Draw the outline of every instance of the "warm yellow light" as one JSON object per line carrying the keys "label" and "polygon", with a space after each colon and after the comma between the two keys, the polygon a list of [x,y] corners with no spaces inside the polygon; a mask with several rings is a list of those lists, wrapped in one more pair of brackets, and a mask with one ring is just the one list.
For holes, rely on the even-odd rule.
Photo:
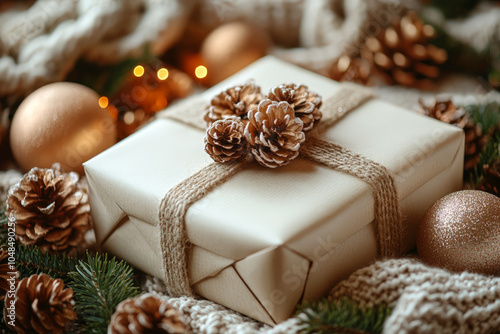
{"label": "warm yellow light", "polygon": [[98,103],[101,108],[107,108],[109,103],[109,101],[107,97],[103,96],[99,98]]}
{"label": "warm yellow light", "polygon": [[201,79],[206,77],[207,75],[207,68],[205,66],[199,65],[201,66],[196,67],[195,72],[196,77]]}
{"label": "warm yellow light", "polygon": [[167,69],[166,68],[162,68],[158,70],[157,75],[158,79],[163,80],[167,79],[169,75],[169,73]]}
{"label": "warm yellow light", "polygon": [[144,73],[144,67],[140,65],[138,65],[134,68],[133,72],[136,77],[142,77]]}

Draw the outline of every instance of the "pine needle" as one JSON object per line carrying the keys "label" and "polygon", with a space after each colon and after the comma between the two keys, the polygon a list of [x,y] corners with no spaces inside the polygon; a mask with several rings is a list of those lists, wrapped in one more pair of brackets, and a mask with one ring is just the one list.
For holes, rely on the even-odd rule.
{"label": "pine needle", "polygon": [[86,262],[80,261],[73,272],[69,273],[72,280],[69,285],[74,291],[74,297],[76,304],[76,309],[79,319],[79,326],[82,333],[106,333],[107,326],[116,307],[122,300],[138,295],[139,291],[132,278],[133,270],[125,261],[118,261],[114,258],[108,261],[108,256],[98,254],[94,256],[87,255],[88,259]]}
{"label": "pine needle", "polygon": [[484,165],[492,165],[500,159],[500,153],[499,149],[500,141],[500,104],[494,102],[478,105],[469,105],[464,107],[471,116],[475,124],[480,124],[484,135],[488,135],[489,139],[487,143],[480,154],[479,162],[476,168],[464,177],[466,178],[474,188],[479,185],[484,175]]}
{"label": "pine needle", "polygon": [[350,333],[354,334],[381,333],[385,319],[389,316],[391,309],[386,306],[382,306],[365,309],[361,308],[354,302],[346,298],[338,300],[330,300],[326,298],[320,301],[311,303],[305,303],[300,306],[299,311],[300,313],[299,318],[304,326],[303,333],[327,334],[334,333]]}
{"label": "pine needle", "polygon": [[18,245],[16,248],[16,267],[20,274],[20,278],[28,277],[34,274],[46,273],[53,278],[60,278],[67,283],[70,281],[69,273],[75,270],[78,260],[63,253],[53,254],[41,251],[37,246],[32,246]]}

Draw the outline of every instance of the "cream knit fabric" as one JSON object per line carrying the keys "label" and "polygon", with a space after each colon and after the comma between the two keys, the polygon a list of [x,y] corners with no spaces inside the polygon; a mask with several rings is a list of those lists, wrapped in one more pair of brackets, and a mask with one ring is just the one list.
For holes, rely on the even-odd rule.
{"label": "cream knit fabric", "polygon": [[[114,63],[124,58],[140,54],[146,45],[153,54],[161,54],[182,35],[189,16],[196,26],[209,30],[225,22],[241,20],[255,24],[268,32],[277,45],[271,53],[283,59],[321,73],[327,73],[333,61],[343,53],[354,53],[367,35],[377,32],[406,9],[419,7],[419,2],[411,0],[249,0],[38,0],[32,7],[24,11],[0,13],[0,96],[7,95],[25,96],[31,91],[47,83],[63,80],[79,57],[101,63]],[[445,21],[441,18],[435,18],[451,35],[479,49],[500,39],[500,10],[492,4],[484,4],[464,20]]]}
{"label": "cream knit fabric", "polygon": [[466,272],[457,274],[440,269],[427,266],[414,259],[393,259],[376,263],[368,267],[360,269],[333,289],[330,295],[332,299],[347,297],[358,303],[362,307],[370,307],[376,305],[384,304],[395,307],[384,325],[384,333],[495,333],[500,332],[500,277],[490,277]]}
{"label": "cream knit fabric", "polygon": [[183,297],[175,298],[169,297],[166,293],[166,289],[161,279],[145,276],[141,286],[143,290],[157,295],[166,300],[175,307],[179,309],[186,323],[189,327],[192,333],[215,334],[223,333],[238,334],[291,334],[298,333],[301,327],[297,318],[292,318],[280,324],[273,327],[263,324],[213,302],[206,300],[193,297]]}
{"label": "cream knit fabric", "polygon": [[6,12],[0,15],[0,89],[0,95],[12,95],[25,96],[31,91],[47,83],[63,80],[74,64],[81,57],[100,63],[114,63],[124,58],[141,54],[145,45],[149,45],[149,50],[155,54],[162,54],[182,33],[192,1],[170,0],[40,0],[27,10],[19,12]]}
{"label": "cream knit fabric", "polygon": [[[385,323],[383,332],[388,334],[439,333],[500,333],[500,278],[468,273],[453,274],[442,269],[427,266],[414,259],[392,259],[379,262],[359,270],[332,290],[330,298],[335,299],[347,297],[358,303],[362,308],[383,304],[389,305],[394,308]],[[165,288],[161,280],[147,276],[142,285],[143,290],[161,295],[182,312],[193,333],[239,333],[260,334],[295,333],[300,331],[299,320],[300,315],[274,327],[264,325],[210,301],[196,299],[192,297],[171,298],[165,295]]]}

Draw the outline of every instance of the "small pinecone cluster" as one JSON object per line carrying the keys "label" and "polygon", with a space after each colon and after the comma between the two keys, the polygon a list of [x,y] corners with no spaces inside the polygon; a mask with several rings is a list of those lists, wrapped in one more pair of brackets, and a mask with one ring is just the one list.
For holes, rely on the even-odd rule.
{"label": "small pinecone cluster", "polygon": [[[72,288],[65,288],[64,282],[60,279],[54,279],[45,274],[36,274],[23,279],[18,284],[16,294],[13,298],[8,294],[5,300],[4,317],[9,328],[18,333],[51,333],[55,334],[67,332],[72,321],[76,319],[77,315],[73,308],[74,307],[73,292]],[[15,304],[15,311],[9,311],[8,305],[11,305],[11,299]],[[14,326],[9,325],[9,320],[13,320]]]}
{"label": "small pinecone cluster", "polygon": [[31,169],[20,181],[9,189],[6,212],[8,219],[16,224],[15,230],[18,240],[25,245],[36,245],[44,251],[73,251],[83,243],[85,232],[89,229],[91,224],[90,207],[86,190],[79,182],[79,176],[75,173],[62,173],[59,164],[55,164],[50,168],[46,169],[36,168]]}
{"label": "small pinecone cluster", "polygon": [[255,85],[251,80],[246,83],[238,86],[232,87],[220,93],[212,99],[211,103],[205,111],[204,119],[209,127],[215,122],[226,118],[239,117],[243,120],[246,120],[248,111],[256,107],[259,102],[262,98],[260,87]]}
{"label": "small pinecone cluster", "polygon": [[179,311],[166,302],[153,295],[146,294],[138,297],[124,300],[118,305],[109,323],[107,333],[110,334],[135,334],[158,333],[181,334],[187,331],[186,326],[182,320]]}
{"label": "small pinecone cluster", "polygon": [[428,116],[449,124],[456,126],[464,130],[465,134],[465,146],[464,169],[465,171],[469,171],[475,168],[478,164],[481,152],[488,139],[483,133],[480,125],[474,123],[468,112],[462,107],[456,107],[451,100],[447,99],[448,100],[438,100],[433,105],[427,106],[421,101],[419,101],[424,113]]}
{"label": "small pinecone cluster", "polygon": [[[322,115],[319,109],[322,103],[321,97],[303,85],[287,84],[282,84],[271,89],[267,96],[256,99],[256,91],[260,92],[260,88],[251,83],[231,88],[221,93],[212,100],[212,105],[205,110],[205,117],[208,127],[205,139],[205,150],[215,162],[228,163],[245,159],[249,151],[258,163],[266,167],[273,168],[285,165],[298,156],[300,147],[305,140],[305,133],[313,129],[320,120]],[[235,91],[239,92],[237,104],[232,98]],[[224,105],[224,113],[214,113],[214,110],[222,110]],[[246,102],[236,107],[242,101],[251,101],[251,103]],[[230,109],[226,108],[228,105],[234,106]],[[231,98],[220,98],[230,96]],[[229,105],[227,101],[232,101]]]}
{"label": "small pinecone cluster", "polygon": [[500,197],[500,161],[495,164],[483,166],[484,175],[481,181],[477,187],[478,191],[479,190],[485,191]]}
{"label": "small pinecone cluster", "polygon": [[428,43],[436,35],[432,26],[423,23],[414,12],[410,12],[405,15],[397,18],[387,27],[380,30],[378,34],[367,37],[358,54],[341,56],[334,62],[330,71],[330,77],[338,81],[351,81],[363,84],[371,84],[372,74],[376,75],[388,83],[427,89],[431,84],[431,80],[439,77],[439,66],[447,60],[447,55],[446,51]]}

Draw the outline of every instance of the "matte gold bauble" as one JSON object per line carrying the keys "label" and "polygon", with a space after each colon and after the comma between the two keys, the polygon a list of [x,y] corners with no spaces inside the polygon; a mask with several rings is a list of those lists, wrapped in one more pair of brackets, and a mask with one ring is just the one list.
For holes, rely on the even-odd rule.
{"label": "matte gold bauble", "polygon": [[456,272],[466,271],[492,275],[500,275],[500,198],[485,192],[472,190],[466,190],[450,194],[437,201],[426,213],[419,227],[417,237],[417,245],[418,255],[424,262]]}
{"label": "matte gold bauble", "polygon": [[256,60],[266,55],[268,49],[271,45],[271,40],[267,33],[258,27],[242,22],[233,22],[222,25],[210,33],[204,41],[201,48],[201,55],[208,69],[208,73],[207,78],[211,84],[216,84],[240,70]]}
{"label": "matte gold bauble", "polygon": [[116,128],[115,123],[108,111],[100,107],[98,103],[99,96],[92,90],[86,87],[75,83],[62,82],[47,85],[31,93],[21,104],[16,112],[11,125],[10,142],[13,155],[20,167],[26,171],[33,167],[48,168],[58,161],[64,169],[83,173],[82,163],[114,144],[116,140]]}

